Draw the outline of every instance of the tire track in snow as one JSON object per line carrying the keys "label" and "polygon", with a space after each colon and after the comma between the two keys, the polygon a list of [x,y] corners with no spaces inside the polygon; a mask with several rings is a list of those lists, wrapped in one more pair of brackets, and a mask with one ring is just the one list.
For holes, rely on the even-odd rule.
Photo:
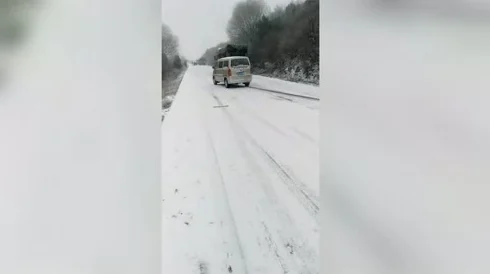
{"label": "tire track in snow", "polygon": [[[264,220],[260,221],[265,235],[265,240],[274,257],[278,262],[284,273],[289,273],[290,269],[286,263],[286,259],[296,266],[295,270],[302,269],[299,273],[306,274],[315,274],[319,272],[311,268],[315,266],[317,254],[312,249],[307,246],[297,244],[298,235],[297,228],[290,215],[289,211],[280,205],[277,196],[275,192],[268,183],[266,179],[262,180],[258,180],[271,206],[265,208],[270,208],[274,211],[273,216],[276,216],[284,227],[275,227],[276,233],[276,237],[270,232],[270,228],[266,225]],[[266,172],[262,168],[255,160],[255,158],[247,148],[247,144],[252,145],[249,140],[245,140],[241,138],[238,140],[244,144],[238,147],[253,167],[257,176],[267,178]],[[256,207],[258,216],[266,216],[269,214],[261,212],[260,207]],[[284,246],[284,250],[279,248]]]}
{"label": "tire track in snow", "polygon": [[274,90],[268,89],[252,86],[248,87],[251,89],[253,89],[267,92],[274,93],[275,93],[288,96],[300,98],[310,100],[319,101],[320,99],[320,98],[304,95],[296,94],[285,92]]}
{"label": "tire track in snow", "polygon": [[[318,224],[319,222],[318,217],[319,209],[319,205],[318,199],[306,185],[293,175],[291,171],[288,170],[275,159],[266,149],[261,146],[241,124],[233,118],[231,114],[224,108],[224,112],[231,121],[233,125],[239,129],[242,132],[258,150],[262,152],[263,156],[278,174],[289,190],[309,213],[313,217]],[[221,100],[214,94],[212,94],[213,98],[218,102],[218,104],[222,105]]]}
{"label": "tire track in snow", "polygon": [[[319,98],[311,99],[312,97],[307,96],[306,98],[301,95],[298,96],[293,94],[280,92],[269,91],[269,97],[274,99],[275,100],[282,101],[302,106],[312,110],[318,110],[318,103],[320,100]],[[250,91],[264,91],[266,90],[262,90],[252,87],[244,87]],[[287,98],[288,95],[291,98]]]}
{"label": "tire track in snow", "polygon": [[283,274],[285,274],[289,273],[289,270],[282,256],[280,256],[277,244],[275,242],[272,238],[272,235],[269,230],[267,226],[263,221],[262,224],[266,236],[265,238],[268,244],[269,249],[274,253],[275,258],[278,262],[283,270]]}
{"label": "tire track in snow", "polygon": [[[265,240],[274,257],[278,262],[284,273],[291,273],[287,263],[294,265],[296,270],[301,270],[296,273],[309,274],[319,273],[316,269],[316,263],[317,253],[304,242],[300,245],[297,244],[298,236],[302,237],[302,235],[296,231],[295,224],[292,220],[287,209],[279,205],[278,199],[276,193],[266,181],[267,173],[256,161],[256,159],[246,147],[251,145],[259,155],[262,155],[264,162],[270,164],[269,158],[263,158],[264,152],[257,148],[261,148],[238,123],[234,120],[232,116],[226,109],[222,109],[225,115],[228,119],[237,137],[237,141],[244,143],[238,146],[248,161],[255,171],[256,176],[262,177],[266,180],[258,180],[264,191],[271,206],[265,208],[271,208],[276,213],[269,213],[279,219],[284,227],[276,227],[276,236],[278,239],[274,240],[274,238],[264,221],[259,222],[263,225],[265,236]],[[284,180],[284,176],[279,175],[282,174],[276,170],[276,174],[280,180]],[[222,101],[213,94],[213,98],[221,105]],[[317,217],[313,216],[313,219],[318,223]],[[261,215],[259,209],[259,217]],[[277,242],[281,243],[279,246]],[[285,260],[287,258],[291,259]]]}
{"label": "tire track in snow", "polygon": [[255,117],[260,122],[271,129],[275,132],[285,137],[288,137],[288,135],[283,131],[276,126],[271,123],[259,115],[245,108],[241,107],[241,109],[245,110],[248,113]]}
{"label": "tire track in snow", "polygon": [[[275,168],[281,176],[283,180],[289,187],[290,191],[294,193],[303,205],[310,213],[316,219],[319,212],[319,208],[318,203],[312,194],[306,190],[307,187],[302,183],[292,178],[292,177],[286,169],[273,157],[262,147],[258,145],[259,149],[266,155],[270,162]],[[299,198],[298,196],[302,196],[304,198]]]}
{"label": "tire track in snow", "polygon": [[[291,138],[293,136],[287,133],[283,130],[279,128],[268,120],[261,116],[257,114],[254,110],[247,107],[242,104],[237,104],[236,107],[242,110],[248,114],[254,117],[261,123],[275,132],[285,137]],[[299,130],[294,127],[288,127],[289,131],[292,131],[297,138],[292,138],[297,142],[302,142],[302,143],[306,140],[311,145],[318,147],[318,141],[317,141],[306,133]],[[236,97],[232,97],[233,101],[238,101]],[[275,98],[275,95],[270,97]],[[218,100],[218,98],[214,98]]]}
{"label": "tire track in snow", "polygon": [[299,130],[295,128],[291,128],[291,130],[295,132],[298,136],[300,136],[304,139],[318,146],[318,142],[312,137],[302,131]]}
{"label": "tire track in snow", "polygon": [[[214,156],[215,163],[220,177],[220,181],[223,189],[226,202],[228,216],[232,224],[234,236],[237,242],[239,252],[239,256],[243,264],[243,270],[245,274],[249,273],[248,272],[245,256],[239,235],[235,219],[232,211],[227,189],[224,180],[216,150],[211,134],[207,130],[207,136],[213,152]],[[220,103],[221,106],[221,102]]]}

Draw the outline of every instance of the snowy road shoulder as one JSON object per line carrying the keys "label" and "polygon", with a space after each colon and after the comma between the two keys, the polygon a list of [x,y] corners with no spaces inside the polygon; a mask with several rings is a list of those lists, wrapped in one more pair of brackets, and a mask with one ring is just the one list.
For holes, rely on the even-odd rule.
{"label": "snowy road shoulder", "polygon": [[250,87],[259,89],[267,91],[267,90],[277,92],[299,96],[303,96],[307,98],[311,98],[320,99],[320,90],[319,86],[297,83],[274,78],[263,76],[257,75],[253,75],[253,79],[250,85]]}

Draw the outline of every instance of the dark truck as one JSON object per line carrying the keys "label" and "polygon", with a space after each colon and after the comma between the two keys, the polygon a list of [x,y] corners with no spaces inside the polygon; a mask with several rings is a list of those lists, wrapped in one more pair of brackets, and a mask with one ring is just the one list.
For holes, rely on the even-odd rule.
{"label": "dark truck", "polygon": [[224,47],[218,49],[217,53],[214,57],[215,60],[226,57],[233,56],[247,56],[248,54],[248,46],[244,45],[238,45],[228,44]]}

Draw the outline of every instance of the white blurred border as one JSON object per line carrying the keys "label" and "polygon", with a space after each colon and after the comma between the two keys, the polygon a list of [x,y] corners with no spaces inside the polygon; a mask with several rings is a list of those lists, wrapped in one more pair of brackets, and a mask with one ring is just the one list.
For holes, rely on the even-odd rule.
{"label": "white blurred border", "polygon": [[489,1],[331,1],[321,2],[321,129],[322,257],[322,273],[486,273],[490,267],[486,255],[490,253],[490,218],[487,214],[490,172],[490,129],[488,121],[490,50]]}
{"label": "white blurred border", "polygon": [[31,19],[27,42],[11,53],[12,65],[8,67],[11,82],[2,91],[0,98],[0,223],[0,273],[155,273],[160,273],[160,221],[160,119],[161,75],[160,70],[161,2],[157,0],[52,1],[42,0],[35,11],[36,17]]}

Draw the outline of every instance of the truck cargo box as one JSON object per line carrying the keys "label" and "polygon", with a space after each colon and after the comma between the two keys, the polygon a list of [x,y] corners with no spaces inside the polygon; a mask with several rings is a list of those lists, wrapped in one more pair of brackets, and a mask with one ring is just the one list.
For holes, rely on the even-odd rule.
{"label": "truck cargo box", "polygon": [[225,57],[234,56],[247,56],[248,52],[248,46],[244,45],[236,45],[228,44],[224,47],[218,49],[217,53],[214,57],[215,60]]}

